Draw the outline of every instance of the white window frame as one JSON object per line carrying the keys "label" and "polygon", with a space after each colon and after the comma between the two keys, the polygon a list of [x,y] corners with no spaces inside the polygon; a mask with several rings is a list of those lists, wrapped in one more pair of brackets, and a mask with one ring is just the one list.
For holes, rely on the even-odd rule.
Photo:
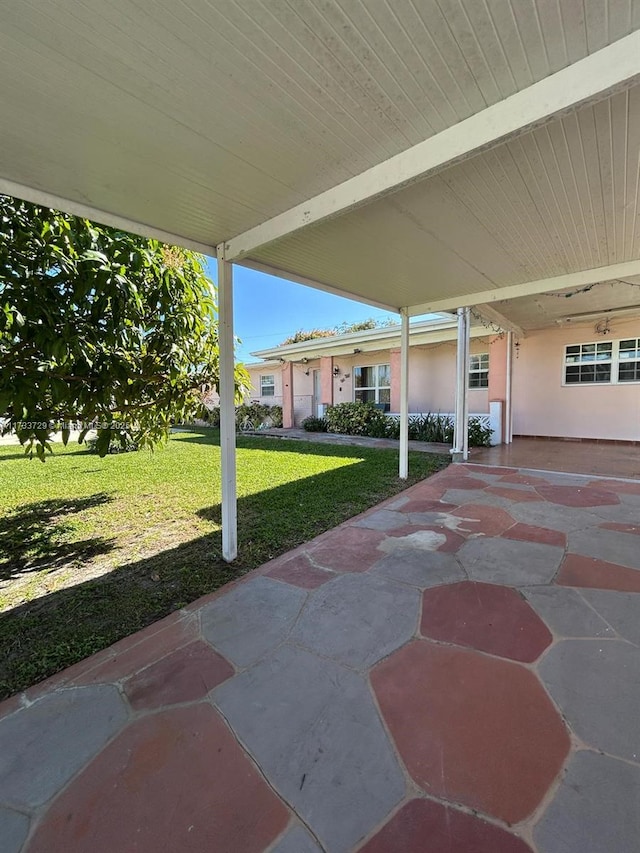
{"label": "white window frame", "polygon": [[[380,390],[389,390],[389,398],[391,398],[391,366],[389,362],[372,365],[355,365],[352,371],[353,379],[353,401],[357,403],[356,393],[364,391],[374,391],[375,397],[374,404],[380,405]],[[356,387],[356,371],[370,368],[375,369],[375,378],[376,382],[375,386],[370,386]],[[380,385],[379,380],[379,367],[387,368],[389,373],[389,385]],[[383,403],[390,406],[390,399],[388,403]]]}
{"label": "white window frame", "polygon": [[[606,364],[611,365],[610,380],[599,382],[594,381],[588,382],[584,381],[572,382],[566,382],[566,369],[569,365],[567,361],[567,351],[569,347],[581,347],[606,343],[602,339],[595,341],[583,341],[564,345],[563,350],[562,373],[562,387],[584,387],[588,388],[599,387],[639,385],[640,380],[619,380],[619,367],[625,360],[620,359],[620,345],[622,341],[633,340],[637,341],[636,348],[640,347],[640,337],[634,335],[617,339],[611,340],[611,359],[581,363]],[[640,359],[631,359],[628,361],[640,361]],[[582,362],[573,362],[578,365]]]}
{"label": "white window frame", "polygon": [[[484,391],[488,389],[489,383],[489,367],[490,359],[489,352],[483,352],[481,353],[471,353],[469,357],[468,374],[469,391]],[[484,376],[486,384],[471,387],[471,375]],[[473,358],[481,359],[486,357],[486,367],[471,368]]]}
{"label": "white window frame", "polygon": [[[275,397],[275,374],[260,374],[260,397]],[[268,393],[265,393],[265,388],[269,388],[272,390]],[[272,380],[269,382],[263,382],[268,379]]]}

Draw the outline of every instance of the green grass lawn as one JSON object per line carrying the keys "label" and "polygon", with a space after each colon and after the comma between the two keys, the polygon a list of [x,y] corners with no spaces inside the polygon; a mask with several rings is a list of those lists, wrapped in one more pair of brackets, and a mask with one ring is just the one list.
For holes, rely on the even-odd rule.
{"label": "green grass lawn", "polygon": [[[101,649],[405,488],[407,483],[397,479],[397,451],[339,446],[263,438],[238,439],[239,557],[231,566],[221,560],[219,447],[217,433],[204,431],[174,434],[165,449],[100,458],[71,443],[66,450],[60,444],[44,464],[24,459],[18,446],[0,446],[0,698],[5,697]],[[448,464],[446,457],[411,453],[409,485]]]}

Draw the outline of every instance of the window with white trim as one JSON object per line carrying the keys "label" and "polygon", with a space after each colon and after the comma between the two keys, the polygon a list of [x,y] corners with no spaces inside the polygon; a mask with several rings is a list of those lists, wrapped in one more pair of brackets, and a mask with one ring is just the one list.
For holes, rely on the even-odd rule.
{"label": "window with white trim", "polygon": [[563,379],[565,385],[588,384],[620,384],[630,382],[640,382],[640,338],[625,339],[593,342],[569,345],[565,346]]}
{"label": "window with white trim", "polygon": [[623,339],[619,342],[618,359],[618,382],[640,382],[640,338]]}
{"label": "window with white trim", "polygon": [[469,366],[469,389],[475,389],[488,388],[489,362],[489,353],[478,354],[470,355]]}
{"label": "window with white trim", "polygon": [[260,375],[260,397],[270,397],[275,395],[275,381],[274,374],[267,375]]}
{"label": "window with white trim", "polygon": [[364,367],[357,367],[353,368],[354,388],[354,398],[356,402],[367,402],[385,406],[385,410],[390,409],[390,395],[391,375],[390,364],[381,364]]}

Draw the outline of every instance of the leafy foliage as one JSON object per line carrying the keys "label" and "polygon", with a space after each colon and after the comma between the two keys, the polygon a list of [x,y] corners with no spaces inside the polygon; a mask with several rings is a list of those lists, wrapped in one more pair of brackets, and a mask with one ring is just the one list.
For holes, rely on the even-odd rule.
{"label": "leafy foliage", "polygon": [[270,419],[272,427],[281,427],[283,422],[283,414],[281,405],[273,405],[263,404],[253,400],[252,402],[238,406],[236,409],[236,422],[239,426],[246,416],[257,427],[266,420]]}
{"label": "leafy foliage", "polygon": [[335,336],[336,332],[332,329],[317,329],[306,330],[300,329],[281,342],[280,346],[299,343],[319,338],[326,338]]}
{"label": "leafy foliage", "polygon": [[344,334],[370,330],[381,328],[385,328],[397,325],[397,321],[392,318],[377,320],[373,318],[349,324],[344,322],[335,327],[335,334]]}
{"label": "leafy foliage", "polygon": [[[198,415],[203,393],[218,381],[217,312],[214,287],[204,274],[203,256],[6,196],[0,196],[0,415],[7,416],[29,456],[46,457],[52,432],[61,429],[65,445],[69,435],[69,421],[82,421],[84,429],[97,428],[96,451],[105,456],[115,439],[151,448],[166,438],[172,421],[186,421]],[[243,366],[236,369],[236,386],[239,400],[250,382]]]}
{"label": "leafy foliage", "polygon": [[309,416],[302,421],[302,426],[305,431],[312,432],[328,432],[328,423],[325,417],[321,417]]}
{"label": "leafy foliage", "polygon": [[298,330],[292,335],[281,342],[280,346],[299,343],[319,338],[326,338],[338,335],[389,327],[396,325],[396,321],[392,318],[377,320],[373,318],[369,318],[364,320],[351,323],[344,322],[330,329],[324,329]]}
{"label": "leafy foliage", "polygon": [[[354,403],[342,403],[328,408],[326,414],[327,431],[336,433],[400,439],[400,419],[390,418],[371,404],[356,402]],[[430,413],[423,415],[409,415],[408,439],[434,443],[452,444],[454,434],[454,420],[449,414]],[[482,420],[476,417],[469,417],[469,446],[491,446],[492,429],[484,426]]]}
{"label": "leafy foliage", "polygon": [[370,403],[355,402],[351,403],[342,403],[327,407],[325,414],[329,432],[353,435],[359,435],[377,437],[385,437],[387,433],[389,420],[382,411],[378,410]]}

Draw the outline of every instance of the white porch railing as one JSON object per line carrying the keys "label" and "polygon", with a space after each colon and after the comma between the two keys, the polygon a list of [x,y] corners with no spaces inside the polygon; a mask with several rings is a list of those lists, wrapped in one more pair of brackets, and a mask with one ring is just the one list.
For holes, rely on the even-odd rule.
{"label": "white porch railing", "polygon": [[[451,419],[452,422],[455,423],[455,413],[432,412],[430,413],[427,412],[423,413],[409,413],[409,421],[430,416],[432,417],[437,416],[443,418]],[[477,419],[483,428],[492,428],[490,413],[469,413],[469,419]],[[399,413],[386,413],[387,417],[391,418],[398,421],[400,417]]]}

